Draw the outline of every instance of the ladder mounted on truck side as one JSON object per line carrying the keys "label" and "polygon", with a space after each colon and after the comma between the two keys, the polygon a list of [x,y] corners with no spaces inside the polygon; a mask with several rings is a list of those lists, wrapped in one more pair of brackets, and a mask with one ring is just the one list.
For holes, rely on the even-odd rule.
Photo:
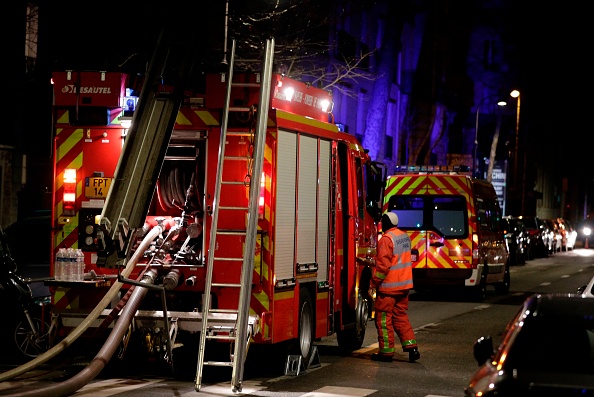
{"label": "ladder mounted on truck side", "polygon": [[[130,253],[133,234],[143,227],[151,200],[166,153],[178,112],[183,99],[184,90],[190,76],[197,50],[197,41],[196,34],[186,34],[189,28],[184,24],[171,20],[163,27],[153,55],[133,118],[131,127],[128,132],[109,192],[101,216],[97,237],[99,247],[97,265],[101,267],[114,268],[122,265]],[[164,71],[169,68],[175,68],[173,90],[169,92],[159,90]]]}
{"label": "ladder mounted on truck side", "polygon": [[[213,205],[212,221],[204,292],[202,306],[202,329],[200,337],[195,384],[195,390],[200,391],[204,366],[232,366],[231,388],[233,392],[241,392],[247,349],[256,325],[250,323],[249,314],[258,222],[258,201],[260,193],[260,177],[263,166],[265,141],[270,103],[270,97],[274,48],[274,39],[268,39],[266,43],[259,88],[260,88],[256,127],[253,138],[254,143],[251,162],[251,177],[249,181],[248,207],[230,206],[220,206],[221,191],[231,185],[244,182],[224,180],[224,166],[237,159],[225,156],[231,92],[233,85],[233,71],[235,59],[235,43],[233,39],[226,85],[226,96],[222,119],[218,164]],[[211,287],[235,288],[239,290],[238,309],[220,309],[211,307]],[[205,361],[205,352],[207,340],[226,340],[232,343],[234,349],[229,361]],[[217,238],[224,235],[245,236],[242,257],[232,257],[225,253],[224,247],[216,254]],[[225,283],[213,282],[213,275],[216,266],[221,266],[221,263],[237,263],[241,265],[241,278],[233,283]],[[246,220],[246,230],[225,229],[218,226],[218,218],[221,211],[237,217],[243,216]],[[236,315],[236,323],[229,327],[219,327],[211,325],[211,321],[226,315]]]}

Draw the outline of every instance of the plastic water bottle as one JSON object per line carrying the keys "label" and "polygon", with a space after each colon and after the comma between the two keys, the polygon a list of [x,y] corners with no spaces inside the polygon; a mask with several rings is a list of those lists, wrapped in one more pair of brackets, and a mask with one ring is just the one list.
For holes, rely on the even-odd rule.
{"label": "plastic water bottle", "polygon": [[67,251],[64,271],[65,277],[64,276],[65,281],[74,281],[74,277],[76,264],[76,254],[74,249],[72,248],[68,248]]}
{"label": "plastic water bottle", "polygon": [[66,252],[65,248],[59,248],[58,252],[56,253],[56,257],[54,265],[54,278],[56,281],[60,281],[64,280],[64,265],[66,257]]}
{"label": "plastic water bottle", "polygon": [[77,281],[84,281],[85,262],[84,260],[85,258],[82,249],[78,249],[76,250],[77,258],[77,270],[76,277]]}

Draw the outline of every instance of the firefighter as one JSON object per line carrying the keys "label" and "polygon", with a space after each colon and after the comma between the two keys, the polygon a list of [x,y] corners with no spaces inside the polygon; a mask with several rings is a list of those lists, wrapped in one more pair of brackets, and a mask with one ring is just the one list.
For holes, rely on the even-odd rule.
{"label": "firefighter", "polygon": [[408,314],[409,292],[413,287],[411,251],[411,240],[407,233],[397,228],[398,222],[398,216],[392,212],[387,212],[382,217],[382,227],[383,235],[378,244],[376,263],[371,282],[371,293],[376,292],[375,307],[375,323],[378,334],[379,352],[371,354],[371,360],[391,362],[395,351],[395,331],[400,341],[404,352],[409,352],[409,362],[414,362],[420,358],[415,335],[409,320]]}

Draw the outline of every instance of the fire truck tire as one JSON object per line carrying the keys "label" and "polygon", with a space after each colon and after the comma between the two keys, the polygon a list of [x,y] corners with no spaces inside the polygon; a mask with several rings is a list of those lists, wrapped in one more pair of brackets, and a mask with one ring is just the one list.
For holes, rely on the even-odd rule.
{"label": "fire truck tire", "polygon": [[345,351],[351,351],[359,349],[363,345],[366,329],[372,310],[372,299],[368,297],[366,293],[361,295],[361,292],[358,296],[358,300],[355,318],[355,324],[348,328],[346,328],[337,332],[337,341],[340,348]]}
{"label": "fire truck tire", "polygon": [[309,291],[305,288],[300,288],[299,322],[298,337],[296,343],[292,344],[291,351],[292,353],[301,355],[303,362],[308,363],[313,353],[314,331],[314,315],[311,297]]}

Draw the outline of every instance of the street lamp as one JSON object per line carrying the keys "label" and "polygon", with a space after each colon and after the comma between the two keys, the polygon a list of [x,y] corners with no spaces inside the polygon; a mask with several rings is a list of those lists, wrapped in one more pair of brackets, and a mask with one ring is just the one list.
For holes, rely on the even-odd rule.
{"label": "street lamp", "polygon": [[[477,176],[476,175],[478,167],[477,161],[478,149],[478,140],[479,122],[479,118],[480,110],[481,106],[485,100],[494,96],[495,95],[488,95],[481,98],[476,108],[475,127],[474,151],[473,158],[473,175]],[[506,106],[507,103],[504,101],[498,101],[497,104],[499,106]]]}

